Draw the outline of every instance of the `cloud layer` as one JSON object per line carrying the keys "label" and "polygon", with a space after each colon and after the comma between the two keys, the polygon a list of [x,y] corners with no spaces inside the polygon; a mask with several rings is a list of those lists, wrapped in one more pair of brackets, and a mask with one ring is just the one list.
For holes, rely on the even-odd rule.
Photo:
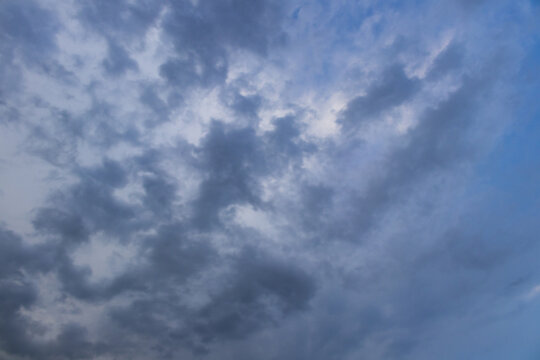
{"label": "cloud layer", "polygon": [[539,240],[540,180],[539,74],[539,4],[534,1],[456,1],[427,2],[226,0],[100,1],[4,0],[0,4],[0,357],[6,359],[414,359],[536,359],[540,354]]}

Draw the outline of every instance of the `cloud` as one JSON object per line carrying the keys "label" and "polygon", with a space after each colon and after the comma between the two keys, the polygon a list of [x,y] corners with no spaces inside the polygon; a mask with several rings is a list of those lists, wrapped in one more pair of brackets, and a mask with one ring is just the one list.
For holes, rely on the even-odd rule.
{"label": "cloud", "polygon": [[391,4],[331,2],[305,3],[259,0],[180,0],[161,2],[123,0],[70,2],[4,1],[0,6],[0,160],[0,199],[25,199],[29,211],[22,214],[16,205],[3,202],[0,229],[0,359],[341,359],[433,359],[445,349],[448,358],[495,358],[514,353],[530,358],[537,351],[535,339],[516,337],[514,329],[535,329],[537,284],[538,225],[537,174],[536,78],[528,76],[537,55],[533,9],[529,1],[495,1],[488,10],[481,2],[471,7],[455,2]]}
{"label": "cloud", "polygon": [[459,69],[462,63],[463,51],[464,51],[460,45],[456,43],[451,43],[436,57],[430,70],[427,78],[436,79],[455,69]]}
{"label": "cloud", "polygon": [[530,290],[526,296],[527,300],[531,300],[537,297],[540,292],[540,286],[538,285],[536,285]]}
{"label": "cloud", "polygon": [[128,70],[137,70],[138,68],[137,64],[134,60],[129,57],[129,55],[124,48],[113,42],[109,40],[108,45],[108,54],[107,58],[103,61],[103,65],[106,71],[110,75],[119,75],[124,73]]}
{"label": "cloud", "polygon": [[377,83],[368,88],[366,95],[356,97],[348,103],[346,108],[340,121],[346,130],[357,127],[358,125],[372,117],[377,116],[383,111],[391,110],[393,107],[398,106],[412,97],[420,89],[419,80],[407,77],[402,67],[397,64],[386,69],[381,76]]}
{"label": "cloud", "polygon": [[253,130],[249,128],[227,131],[222,123],[214,122],[211,127],[199,151],[200,161],[203,169],[208,169],[208,178],[201,183],[198,197],[195,201],[194,208],[194,222],[203,228],[209,227],[218,223],[219,210],[233,204],[246,202],[256,206],[260,201],[257,195],[257,188],[256,175],[266,171],[263,154]]}
{"label": "cloud", "polygon": [[36,3],[32,1],[22,3],[15,1],[7,1],[2,4],[2,8],[0,13],[2,17],[2,30],[3,38],[7,41],[3,47],[3,57],[15,56],[16,52],[20,54],[26,62],[33,64],[38,63],[48,56],[52,51],[56,50],[56,45],[54,37],[61,25],[54,13],[40,6]]}
{"label": "cloud", "polygon": [[173,44],[176,54],[160,66],[160,75],[167,80],[169,84],[180,88],[184,88],[196,85],[207,87],[215,86],[225,81],[228,69],[228,61],[227,48],[250,51],[261,56],[266,54],[270,46],[280,44],[286,36],[281,27],[283,17],[278,4],[264,0],[250,1],[233,0],[216,3],[209,1],[200,1],[195,5],[187,0],[179,2],[169,9],[168,13],[165,17],[163,25],[164,32]]}

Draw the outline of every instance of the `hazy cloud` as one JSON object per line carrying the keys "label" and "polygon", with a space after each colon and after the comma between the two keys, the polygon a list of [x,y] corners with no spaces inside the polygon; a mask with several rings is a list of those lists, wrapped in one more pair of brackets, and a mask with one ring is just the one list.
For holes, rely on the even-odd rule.
{"label": "hazy cloud", "polygon": [[341,1],[304,3],[263,0],[73,1],[6,1],[0,3],[0,296],[0,359],[247,359],[434,359],[444,353],[447,358],[533,358],[538,352],[538,226],[539,139],[536,64],[539,57],[537,10],[530,1],[463,2],[352,4]]}

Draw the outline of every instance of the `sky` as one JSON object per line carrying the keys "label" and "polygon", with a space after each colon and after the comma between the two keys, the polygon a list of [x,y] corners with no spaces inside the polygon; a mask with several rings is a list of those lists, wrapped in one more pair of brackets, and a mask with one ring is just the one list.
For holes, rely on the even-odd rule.
{"label": "sky", "polygon": [[536,0],[355,0],[1,0],[0,5],[0,360],[148,359],[267,360],[417,360],[540,359],[540,2]]}

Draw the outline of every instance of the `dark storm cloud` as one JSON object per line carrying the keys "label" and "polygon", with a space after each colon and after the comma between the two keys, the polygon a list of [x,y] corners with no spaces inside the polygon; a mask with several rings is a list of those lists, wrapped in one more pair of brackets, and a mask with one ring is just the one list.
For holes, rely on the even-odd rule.
{"label": "dark storm cloud", "polygon": [[41,123],[34,125],[30,125],[29,140],[27,144],[28,150],[50,163],[56,166],[65,166],[73,163],[77,153],[77,143],[81,136],[83,128],[82,125],[67,112],[58,112],[53,110],[48,118],[48,124]]}
{"label": "dark storm cloud", "polygon": [[[128,292],[133,295],[138,294],[143,297],[146,292],[155,295],[174,296],[177,287],[205,268],[208,263],[215,255],[214,251],[206,242],[194,242],[181,224],[165,224],[157,229],[157,234],[140,239],[143,250],[139,254],[140,259],[145,259],[138,265],[131,265],[124,271],[116,274],[110,279],[95,282],[90,279],[91,269],[74,265],[70,258],[64,254],[59,258],[58,267],[58,276],[63,286],[64,291],[77,298],[89,302],[100,302],[105,301]],[[135,237],[135,233],[131,232],[130,236]]]}
{"label": "dark storm cloud", "polygon": [[116,188],[125,186],[127,182],[127,172],[124,168],[119,162],[115,161],[105,158],[100,166],[93,168],[87,169],[83,169],[79,170],[80,176],[95,182],[101,184],[105,186]]}
{"label": "dark storm cloud", "polygon": [[51,245],[55,256],[54,266],[49,270],[55,270],[64,291],[74,297],[88,301],[99,301],[110,298],[128,289],[138,286],[138,284],[125,284],[127,278],[123,275],[110,283],[94,283],[90,281],[91,271],[88,267],[74,265],[70,256],[71,252],[81,244],[89,241],[91,236],[101,233],[107,234],[122,242],[130,242],[134,240],[137,229],[141,228],[145,224],[132,222],[133,216],[139,210],[137,206],[131,206],[116,199],[113,194],[114,190],[123,187],[127,180],[127,172],[125,168],[115,161],[105,159],[100,166],[76,169],[75,174],[80,178],[77,183],[66,189],[52,194],[49,200],[48,206],[37,209],[33,221],[34,230]]}
{"label": "dark storm cloud", "polygon": [[19,311],[24,308],[29,308],[37,301],[38,295],[37,290],[28,276],[47,271],[54,267],[55,259],[55,254],[52,248],[48,246],[26,246],[19,237],[6,229],[0,228],[0,343],[3,350],[13,354],[24,355],[32,353],[33,347],[28,338],[27,332],[32,324],[22,317]]}
{"label": "dark storm cloud", "polygon": [[[166,100],[162,100],[150,85],[141,92],[141,102],[156,114],[145,119],[147,125],[153,125],[167,121],[170,111],[182,103],[182,93],[185,89],[199,86],[207,87],[222,83],[227,76],[228,50],[238,48],[264,55],[269,47],[276,43],[275,38],[284,36],[281,29],[282,13],[278,4],[259,0],[252,2],[229,1],[217,3],[204,1],[194,5],[188,1],[179,1],[168,4],[163,29],[177,53],[160,66],[160,74],[180,92],[171,92]],[[114,122],[116,105],[93,95],[91,107],[83,115],[75,115],[70,112],[56,109],[45,103],[40,105],[50,109],[52,119],[32,125],[31,140],[27,142],[35,152],[56,166],[71,165],[77,156],[79,145],[87,143],[100,147],[110,147],[120,142],[135,142],[140,135],[131,121],[124,123]],[[137,37],[141,37],[156,21],[163,6],[142,1],[130,2],[86,2],[79,4],[79,17],[87,27],[103,36],[107,44],[107,54],[101,62],[106,76],[119,76],[130,70],[137,70],[138,66],[128,51],[129,43]],[[74,75],[55,62],[46,60],[52,50],[56,50],[55,35],[60,26],[53,15],[30,2],[23,5],[8,1],[2,14],[7,15],[3,31],[9,40],[6,51],[1,51],[7,62],[4,67],[6,74],[17,73],[12,62],[13,52],[20,48],[22,52],[39,51],[39,56],[29,53],[27,57],[33,61],[39,59],[43,71],[52,76],[72,81]],[[256,97],[243,99],[239,97],[233,106],[237,111],[252,114],[258,108]],[[88,89],[89,94],[99,92],[99,83],[92,83]],[[8,118],[17,117],[18,109],[5,109]]]}
{"label": "dark storm cloud", "polygon": [[160,226],[156,235],[141,238],[135,231],[124,231],[123,235],[128,238],[120,241],[141,242],[142,249],[139,254],[140,260],[145,259],[139,264],[130,265],[125,271],[110,275],[110,279],[95,281],[91,279],[92,272],[90,268],[74,264],[70,256],[71,248],[64,246],[57,246],[55,255],[54,269],[65,293],[76,298],[90,303],[106,301],[127,292],[142,295],[149,292],[155,295],[173,293],[178,286],[203,269],[215,255],[214,251],[206,242],[196,242],[191,239],[189,234],[182,225],[173,223]]}
{"label": "dark storm cloud", "polygon": [[[190,238],[192,235],[186,230],[184,225],[180,224],[167,224],[160,228],[156,236],[150,236],[145,242],[143,246],[147,247],[148,259],[151,265],[148,269],[150,278],[150,283],[171,280],[180,281],[185,280],[195,273],[203,269],[208,262],[215,256],[214,251],[209,244],[203,241],[197,242]],[[157,291],[160,290],[158,285]]]}
{"label": "dark storm cloud", "polygon": [[286,37],[281,27],[283,16],[279,3],[262,0],[251,1],[239,0],[231,0],[216,2],[204,0],[194,5],[188,1],[175,1],[170,8],[163,25],[166,33],[174,45],[177,53],[177,57],[172,57],[160,67],[160,73],[170,84],[180,88],[184,88],[196,85],[207,87],[215,85],[225,80],[228,66],[228,48],[246,50],[265,56],[270,46],[282,43]]}
{"label": "dark storm cloud", "polygon": [[[52,209],[40,209],[34,223],[37,230],[54,236],[77,238],[87,228],[94,233],[104,231],[117,237],[122,241],[140,240],[146,260],[109,280],[97,283],[90,281],[91,271],[87,268],[75,266],[66,254],[61,254],[57,269],[58,277],[67,293],[84,301],[103,301],[127,292],[141,296],[127,308],[114,310],[112,317],[127,330],[145,334],[160,341],[166,347],[166,334],[172,332],[196,352],[215,340],[241,338],[278,320],[272,315],[276,311],[284,316],[304,309],[314,292],[314,281],[300,269],[252,250],[245,252],[237,259],[220,259],[234,269],[230,278],[232,285],[227,287],[208,305],[194,313],[166,302],[156,307],[156,299],[145,300],[147,293],[174,298],[177,286],[195,275],[217,259],[215,251],[205,242],[196,242],[191,239],[200,231],[220,231],[219,211],[232,204],[260,204],[258,178],[269,171],[267,164],[277,155],[292,159],[301,155],[303,143],[295,144],[299,135],[293,116],[275,120],[275,129],[259,138],[251,128],[230,128],[223,123],[215,122],[195,153],[197,157],[191,160],[204,175],[193,209],[195,215],[192,222],[167,224],[177,189],[156,166],[160,153],[149,152],[131,163],[132,170],[154,173],[141,178],[144,191],[143,206],[153,214],[152,228],[163,222],[156,235],[140,239],[135,233],[143,224],[131,226],[123,221],[124,216],[141,211],[137,208],[130,208],[113,199],[111,190],[124,186],[127,176],[125,168],[118,163],[108,160],[98,167],[77,170],[80,181],[65,192],[53,198],[54,203],[69,210],[71,215],[53,213]],[[162,310],[173,318],[188,319],[188,324],[171,328],[160,320]]]}
{"label": "dark storm cloud", "polygon": [[179,52],[190,50],[195,52],[201,57],[212,58],[216,51],[222,50],[226,46],[231,46],[235,48],[246,49],[262,55],[268,51],[269,46],[281,40],[285,35],[281,27],[284,15],[278,2],[262,0],[249,1],[245,0],[229,0],[218,2],[203,0],[194,5],[188,1],[176,1],[172,3],[171,11],[166,20],[164,27]]}
{"label": "dark storm cloud", "polygon": [[[423,62],[441,34],[426,21],[426,36],[405,29],[415,21],[438,13],[430,8],[387,5],[365,12],[365,22],[354,24],[339,4],[294,5],[293,23],[287,16],[288,2],[264,0],[183,1],[107,0],[75,2],[72,7],[54,9],[53,4],[8,0],[0,3],[0,126],[8,119],[20,119],[21,149],[66,178],[61,188],[50,175],[45,182],[50,192],[38,200],[33,185],[42,174],[15,155],[13,163],[32,174],[16,185],[10,177],[0,176],[0,184],[19,191],[22,207],[31,202],[30,221],[11,224],[22,236],[0,227],[0,359],[58,360],[126,358],[291,359],[427,359],[416,353],[439,343],[449,350],[448,328],[455,334],[470,322],[489,317],[496,301],[507,301],[509,309],[526,307],[523,295],[538,285],[536,213],[519,200],[519,211],[493,211],[503,201],[491,194],[478,206],[449,185],[442,190],[464,205],[430,203],[436,213],[425,221],[413,212],[424,205],[414,196],[425,191],[431,197],[430,180],[449,177],[460,165],[474,162],[488,141],[481,138],[486,114],[504,88],[499,81],[514,65],[485,66],[484,32],[469,40],[453,31],[454,40],[435,58],[423,80],[404,72]],[[305,98],[324,99],[351,88],[349,63],[359,61],[375,77],[362,94],[343,94],[351,101],[336,116],[340,129],[333,135],[312,126],[311,120],[333,111],[333,101],[322,100],[311,108]],[[378,122],[404,104],[420,113],[405,134],[366,134],[373,143],[356,139],[365,124]],[[316,79],[317,89],[290,86],[295,79],[312,78],[310,67],[297,63],[315,55],[328,65],[336,79]],[[97,38],[105,46],[93,60],[73,57],[81,49],[64,49],[58,45]],[[373,159],[370,145],[390,141],[374,170],[363,164]],[[219,106],[199,112],[197,97],[218,95]],[[387,44],[400,30],[404,34],[388,61]],[[510,44],[519,31],[499,31],[500,38]],[[39,88],[50,85],[52,91],[41,99]],[[59,21],[75,12],[66,30]],[[410,48],[419,59],[402,57]],[[442,89],[448,79],[457,87]]]}
{"label": "dark storm cloud", "polygon": [[171,209],[176,198],[177,188],[175,184],[165,178],[157,176],[148,176],[143,181],[143,188],[145,192],[143,200],[144,207],[159,216],[164,216],[166,217],[171,215]]}
{"label": "dark storm cloud", "polygon": [[221,99],[226,106],[233,110],[236,115],[247,118],[249,120],[256,120],[258,117],[258,112],[262,106],[263,100],[261,96],[256,94],[252,95],[243,95],[239,92],[237,88],[233,87],[223,91],[221,95]]}
{"label": "dark storm cloud", "polygon": [[7,0],[0,3],[0,122],[20,122],[24,120],[20,115],[20,108],[9,104],[23,88],[23,73],[26,66],[39,73],[53,77],[65,83],[72,83],[76,81],[75,75],[53,58],[57,50],[56,35],[63,27],[56,15],[51,11],[42,7],[37,1],[15,1]]}
{"label": "dark storm cloud", "polygon": [[40,355],[45,357],[43,358],[55,359],[59,358],[64,359],[91,359],[104,353],[107,348],[103,343],[94,343],[88,339],[88,330],[78,324],[73,323],[63,326],[55,341],[47,345]]}
{"label": "dark storm cloud", "polygon": [[[128,175],[127,170],[118,163],[107,159],[100,166],[78,169],[79,182],[64,191],[53,194],[48,207],[38,209],[33,222],[35,230],[52,244],[57,240],[55,268],[64,291],[79,299],[91,302],[106,300],[128,291],[140,291],[152,288],[157,292],[166,290],[169,282],[189,278],[195,271],[203,266],[214,251],[205,243],[196,243],[189,241],[188,226],[170,224],[172,204],[176,194],[176,187],[156,168],[146,168],[144,157],[133,162],[135,172],[142,170],[147,174],[142,177],[142,205],[129,205],[115,198],[113,191],[124,186]],[[88,267],[74,265],[69,253],[80,243],[89,241],[90,235],[105,234],[122,243],[140,243],[143,247],[147,265],[130,267],[127,272],[116,274],[111,280],[95,282],[90,279],[92,272]],[[158,230],[157,236],[141,237],[137,232],[153,228]],[[135,213],[140,214],[137,222],[132,221]],[[151,165],[156,166],[157,162],[154,158]]]}
{"label": "dark storm cloud", "polygon": [[72,296],[80,300],[96,302],[108,297],[102,284],[95,284],[90,281],[90,277],[92,273],[91,269],[87,267],[75,265],[66,251],[64,251],[69,249],[61,249],[61,254],[59,255],[57,265],[55,270],[58,278],[61,284],[62,294]]}
{"label": "dark storm cloud", "polygon": [[[123,274],[108,284],[90,284],[88,279],[90,274],[88,269],[76,267],[63,253],[59,265],[59,278],[68,292],[75,297],[89,300],[107,298],[125,290],[147,288],[153,283],[158,284],[157,279],[167,279],[171,276],[190,276],[192,265],[201,266],[212,251],[203,244],[196,247],[178,247],[193,229],[211,230],[220,224],[218,216],[220,210],[230,205],[244,203],[259,204],[257,178],[267,171],[265,155],[261,141],[251,129],[226,129],[224,124],[216,122],[198,150],[197,166],[208,176],[201,183],[199,194],[193,205],[195,215],[192,223],[180,226],[164,225],[156,237],[147,239],[150,268],[133,268],[139,280]],[[177,187],[156,167],[158,154],[150,152],[131,163],[131,171],[144,171],[147,175],[142,176],[142,187],[145,195],[141,198],[143,207],[126,204],[112,196],[114,190],[125,186],[128,176],[127,168],[112,160],[104,160],[100,166],[75,170],[79,181],[71,187],[52,196],[49,206],[37,210],[33,223],[36,230],[43,236],[62,241],[66,245],[88,241],[90,234],[104,232],[123,242],[135,241],[137,230],[169,221]],[[292,157],[299,150],[287,144],[298,134],[289,127],[281,124],[268,136],[269,149],[278,148],[285,153],[290,152]],[[143,208],[150,216],[149,221],[132,222],[135,213],[141,213]],[[191,252],[184,258],[178,256],[184,251]]]}
{"label": "dark storm cloud", "polygon": [[[366,191],[355,196],[342,204],[353,217],[347,219],[348,224],[342,223],[336,224],[330,234],[331,237],[345,238],[359,240],[364,233],[372,228],[388,207],[402,199],[403,194],[408,191],[414,191],[414,184],[421,179],[426,179],[437,172],[442,173],[449,170],[461,161],[470,160],[474,155],[475,148],[469,135],[469,131],[475,124],[475,115],[478,108],[478,100],[485,92],[489,92],[492,85],[482,74],[474,78],[465,76],[460,88],[452,93],[448,98],[432,108],[428,108],[420,118],[420,124],[409,132],[406,138],[406,143],[398,147],[395,152],[390,155],[385,166],[385,173],[371,182]],[[350,114],[351,105],[344,114]],[[353,103],[357,104],[358,99],[354,99]],[[408,83],[406,77],[401,79]],[[390,102],[385,105],[390,106]]]}
{"label": "dark storm cloud", "polygon": [[200,61],[195,56],[190,56],[186,59],[178,58],[170,59],[160,67],[160,75],[166,79],[173,86],[184,89],[196,85],[204,87],[209,87],[224,81],[227,74],[227,59],[225,53],[220,51],[220,54],[214,54],[210,58],[205,57]]}
{"label": "dark storm cloud", "polygon": [[[523,258],[525,253],[535,247],[531,241],[535,226],[531,227],[524,233],[517,236],[508,232],[509,228],[517,225],[513,221],[522,222],[518,217],[511,219],[511,226],[502,219],[500,214],[489,206],[475,209],[466,220],[460,222],[459,228],[451,228],[428,246],[422,249],[407,249],[401,253],[393,255],[403,259],[399,269],[400,274],[395,274],[397,281],[408,285],[394,287],[395,304],[399,309],[400,316],[394,317],[388,326],[407,328],[409,332],[404,336],[400,336],[401,340],[410,343],[409,352],[421,343],[421,335],[430,324],[438,319],[465,316],[473,309],[484,306],[486,299],[499,296],[503,293],[507,295],[516,296],[530,279],[522,275],[531,273],[531,265],[515,259]],[[490,229],[486,229],[483,222],[487,221],[492,224]]]}
{"label": "dark storm cloud", "polygon": [[429,80],[434,79],[435,80],[453,70],[460,68],[463,62],[463,56],[464,50],[460,44],[455,43],[451,43],[436,57],[431,67],[427,76]]}
{"label": "dark storm cloud", "polygon": [[23,243],[21,238],[12,232],[0,227],[0,236],[2,241],[0,242],[1,250],[0,254],[1,258],[0,273],[5,279],[11,277],[23,276],[23,270],[29,272],[44,271],[52,267],[54,259],[51,255],[50,249],[46,246],[28,246]]}
{"label": "dark storm cloud", "polygon": [[202,229],[211,227],[219,223],[218,215],[220,210],[230,205],[240,203],[248,203],[257,206],[261,204],[258,194],[258,185],[256,176],[267,171],[264,155],[261,146],[253,129],[249,128],[235,129],[227,129],[225,124],[218,122],[213,122],[208,133],[203,141],[198,153],[200,165],[208,174],[206,179],[202,181],[199,191],[199,195],[194,204],[194,222]]}
{"label": "dark storm cloud", "polygon": [[[259,207],[259,179],[270,171],[268,164],[273,164],[272,172],[297,160],[309,146],[298,139],[300,134],[294,117],[275,118],[273,130],[259,136],[250,128],[237,128],[218,122],[214,123],[198,148],[185,150],[195,154],[189,161],[203,176],[197,196],[192,204],[194,217],[186,223],[172,221],[172,209],[178,188],[159,167],[161,152],[150,151],[122,164],[106,159],[98,166],[74,169],[79,182],[51,197],[50,207],[38,209],[34,221],[34,227],[44,238],[57,239],[63,244],[57,250],[54,270],[65,293],[85,302],[99,303],[127,293],[136,298],[128,307],[113,310],[110,317],[126,331],[136,333],[159,342],[163,348],[173,352],[175,347],[169,337],[179,340],[195,352],[203,351],[214,342],[244,338],[255,331],[270,326],[283,317],[306,309],[315,291],[314,280],[301,269],[256,250],[245,250],[238,258],[219,257],[211,245],[205,241],[208,232],[220,232],[224,229],[218,213],[230,205],[248,203]],[[131,266],[107,280],[93,282],[90,268],[73,264],[68,244],[87,241],[91,235],[103,233],[112,236],[122,242],[137,242],[141,247],[140,264]],[[211,296],[210,303],[195,311],[170,303],[177,295],[178,285],[195,278],[198,273],[212,268],[212,264],[221,264],[232,271],[227,280],[230,284]],[[129,178],[143,172],[141,179],[143,192],[142,205],[127,205],[114,197],[113,192],[125,186]],[[148,221],[131,222],[135,213],[147,213]],[[137,232],[142,229],[157,229],[156,235],[141,237]],[[163,316],[174,320],[174,326],[160,320]]]}
{"label": "dark storm cloud", "polygon": [[[427,109],[420,119],[420,125],[411,130],[407,144],[402,150],[395,153],[390,160],[388,181],[394,184],[407,184],[426,172],[445,168],[457,160],[474,154],[469,151],[474,149],[474,144],[469,143],[468,132],[475,124],[475,119],[479,106],[477,101],[490,91],[493,84],[490,79],[485,77],[488,74],[481,74],[475,77],[465,76],[460,88],[452,93],[449,97],[435,107]],[[493,69],[485,69],[486,73]]]}
{"label": "dark storm cloud", "polygon": [[96,91],[91,84],[88,89],[91,99],[90,106],[81,113],[76,115],[66,110],[61,110],[38,99],[35,105],[49,111],[44,115],[38,116],[28,121],[28,138],[24,146],[28,151],[52,164],[61,168],[68,168],[74,171],[78,168],[77,161],[81,146],[90,146],[105,151],[120,143],[124,143],[132,145],[139,144],[140,133],[135,124],[129,121],[112,121],[113,118],[118,120],[117,107],[107,100],[97,98],[92,94]]}
{"label": "dark storm cloud", "polygon": [[130,1],[121,0],[117,1],[112,1],[100,0],[96,1],[91,0],[79,2],[79,16],[82,22],[91,30],[109,36],[128,38],[130,40],[144,35],[147,30],[156,20],[163,5],[161,2],[157,2],[144,0]]}
{"label": "dark storm cloud", "polygon": [[274,119],[273,123],[274,129],[268,133],[267,137],[270,148],[269,152],[273,152],[272,156],[273,160],[280,157],[285,158],[280,160],[290,161],[294,160],[300,156],[301,156],[304,151],[313,150],[313,148],[308,144],[299,139],[301,132],[294,116],[287,116]]}
{"label": "dark storm cloud", "polygon": [[[356,295],[350,294],[337,298],[331,292],[323,305],[314,314],[317,331],[310,333],[310,339],[322,345],[313,352],[295,344],[279,353],[286,358],[290,351],[300,351],[301,355],[293,355],[289,358],[325,359],[338,353],[340,358],[350,356],[358,348],[355,344],[369,344],[373,339],[384,338],[385,346],[381,359],[409,358],[425,345],[425,337],[430,335],[434,323],[470,317],[476,322],[494,322],[494,318],[487,319],[478,314],[489,299],[498,298],[503,294],[512,298],[517,296],[534,283],[525,274],[531,274],[534,264],[519,261],[536,246],[534,240],[536,224],[517,236],[507,230],[511,228],[526,228],[515,223],[523,221],[522,216],[517,216],[508,223],[508,215],[498,211],[491,205],[485,203],[485,207],[471,208],[457,228],[452,227],[441,235],[435,235],[412,232],[398,235],[403,241],[403,246],[398,246],[385,255],[386,262],[383,267],[363,268],[346,289],[356,289]],[[430,238],[428,244],[412,246],[426,236]],[[359,304],[351,307],[346,298],[352,298]],[[391,317],[385,312],[387,308],[393,309]],[[369,305],[363,308],[366,298]],[[486,223],[492,224],[486,229]],[[512,313],[505,316],[516,316]]]}
{"label": "dark storm cloud", "polygon": [[128,223],[133,219],[134,213],[133,209],[129,206],[114,198],[112,194],[112,189],[105,188],[102,184],[92,181],[84,181],[75,186],[69,194],[59,194],[59,200],[65,198],[70,206],[69,211],[76,214],[82,214],[88,223],[91,229],[108,231],[121,235],[123,226],[128,226]]}
{"label": "dark storm cloud", "polygon": [[302,224],[307,234],[320,234],[324,229],[325,223],[332,210],[333,203],[334,199],[335,191],[332,187],[319,184],[318,185],[306,184],[301,187],[301,209],[300,211]]}
{"label": "dark storm cloud", "polygon": [[170,108],[176,107],[174,101],[170,102],[171,101],[166,102],[159,97],[158,93],[155,88],[151,85],[146,85],[141,89],[140,99],[141,103],[148,107],[154,114],[147,121],[148,124],[157,124],[168,121],[168,117],[170,112]]}
{"label": "dark storm cloud", "polygon": [[121,75],[128,70],[137,70],[138,68],[137,63],[131,58],[126,50],[120,45],[113,41],[109,40],[108,43],[108,54],[106,59],[104,59],[102,63],[105,69],[108,74],[114,76]]}
{"label": "dark storm cloud", "polygon": [[315,292],[314,280],[301,270],[282,261],[268,258],[263,255],[254,253],[250,250],[246,250],[236,262],[234,280],[231,285],[227,287],[207,305],[202,308],[196,315],[193,328],[197,336],[204,342],[209,342],[216,339],[229,339],[242,338],[270,322],[280,320],[272,318],[272,307],[276,309],[280,315],[305,309]]}
{"label": "dark storm cloud", "polygon": [[34,1],[14,1],[8,0],[0,2],[0,79],[0,123],[11,121],[20,120],[19,109],[10,105],[9,99],[13,98],[22,88],[21,80],[24,64],[49,74],[53,74],[59,78],[68,78],[70,74],[60,65],[50,57],[56,49],[55,35],[61,26],[55,14],[43,8]]}
{"label": "dark storm cloud", "polygon": [[46,59],[50,52],[56,49],[56,45],[54,36],[61,26],[53,13],[43,8],[33,1],[9,1],[3,1],[0,5],[0,31],[2,38],[2,58],[8,61],[12,61],[15,56],[22,56],[25,61],[31,64],[36,62],[39,63]]}
{"label": "dark storm cloud", "polygon": [[63,241],[67,243],[73,242],[77,243],[87,241],[88,239],[88,232],[81,216],[72,214],[69,213],[56,208],[44,208],[39,209],[33,221],[34,228],[41,234],[50,234],[54,236],[58,236]]}
{"label": "dark storm cloud", "polygon": [[[54,58],[58,48],[56,35],[62,28],[59,18],[49,9],[45,9],[33,1],[4,1],[0,6],[0,31],[3,39],[1,47],[0,64],[0,73],[7,74],[0,83],[0,105],[4,104],[3,96],[16,94],[15,89],[21,87],[22,67],[27,65],[34,70],[71,85],[79,85],[80,77],[72,71],[68,70]],[[122,141],[133,142],[138,135],[132,123],[125,127],[110,119],[115,118],[114,107],[94,95],[100,83],[89,84],[87,94],[92,95],[92,105],[84,115],[75,115],[67,110],[57,109],[39,97],[31,100],[37,102],[36,106],[50,110],[50,114],[43,116],[47,121],[31,121],[31,137],[26,145],[48,161],[57,166],[72,166],[78,152],[78,145],[87,141],[97,146],[108,147]],[[163,5],[142,1],[90,1],[78,3],[78,18],[90,31],[95,31],[103,37],[107,44],[107,53],[102,62],[105,77],[122,75],[129,70],[137,70],[138,66],[128,50],[130,41],[139,40],[156,20]],[[35,119],[20,119],[17,108],[11,107],[2,109],[2,118],[19,119],[28,122]],[[79,58],[79,67],[88,60]]]}
{"label": "dark storm cloud", "polygon": [[[282,317],[306,309],[315,292],[314,280],[302,270],[283,261],[276,259],[252,249],[247,249],[237,257],[230,260],[232,271],[224,288],[212,296],[210,302],[197,310],[190,310],[174,303],[175,294],[172,287],[168,290],[168,295],[146,300],[137,300],[127,307],[115,309],[112,314],[113,319],[123,328],[156,340],[166,350],[174,352],[173,342],[181,341],[195,353],[206,353],[216,343],[242,339],[263,328],[274,325]],[[157,291],[167,291],[164,286]],[[152,303],[157,300],[159,305]],[[168,269],[165,273],[170,273]]]}
{"label": "dark storm cloud", "polygon": [[34,221],[34,225],[37,230],[52,236],[57,236],[67,242],[78,242],[87,240],[89,232],[104,231],[121,236],[124,231],[132,225],[131,221],[135,213],[135,209],[119,200],[113,196],[113,191],[124,186],[126,181],[126,172],[117,162],[105,159],[102,165],[95,168],[79,169],[79,181],[65,190],[54,193],[50,198],[50,206],[38,209]]}
{"label": "dark storm cloud", "polygon": [[43,343],[37,343],[32,340],[32,334],[38,334],[46,330],[22,317],[20,313],[21,309],[31,309],[38,300],[38,291],[28,276],[49,271],[56,267],[58,261],[57,250],[53,246],[45,245],[30,246],[23,244],[22,240],[10,231],[0,229],[0,311],[1,315],[0,326],[0,343],[4,351],[14,356],[47,359],[59,359],[90,358],[98,353],[92,344],[85,340],[84,330],[80,325],[73,325],[64,327],[56,339]]}
{"label": "dark storm cloud", "polygon": [[236,113],[246,116],[250,118],[256,118],[259,109],[261,105],[261,97],[256,95],[249,96],[245,96],[238,94],[235,97],[232,107]]}
{"label": "dark storm cloud", "polygon": [[[128,144],[138,144],[140,135],[135,122],[131,119],[121,119],[118,114],[116,104],[109,99],[97,97],[95,93],[100,90],[94,88],[95,84],[91,84],[88,90],[92,97],[91,105],[85,111],[81,116],[71,116],[71,122],[79,128],[78,139],[79,143],[87,143],[103,150],[110,148],[119,143],[124,142]],[[116,118],[119,121],[111,121]]]}
{"label": "dark storm cloud", "polygon": [[301,269],[252,249],[244,251],[239,256],[228,259],[223,258],[216,263],[225,263],[230,270],[224,287],[212,295],[209,303],[198,309],[189,309],[179,303],[179,285],[217,261],[216,254],[207,244],[191,240],[189,233],[182,224],[163,226],[155,236],[149,237],[144,241],[148,258],[138,266],[130,268],[127,272],[117,275],[113,280],[100,283],[91,283],[88,279],[89,272],[83,268],[77,268],[65,256],[59,263],[57,272],[66,292],[84,301],[99,302],[129,291],[135,299],[128,306],[111,308],[111,318],[123,331],[141,336],[146,340],[159,344],[162,353],[175,353],[179,341],[196,353],[205,352],[217,342],[242,339],[256,331],[272,325],[282,317],[306,309],[315,291],[314,280]]}
{"label": "dark storm cloud", "polygon": [[26,354],[31,351],[26,340],[26,329],[29,324],[17,313],[21,308],[30,306],[37,300],[37,293],[33,286],[30,282],[13,279],[6,279],[2,275],[2,282],[0,286],[0,291],[1,295],[0,300],[2,320],[0,320],[0,335],[2,339],[0,343],[2,346],[3,350],[14,355],[21,355]]}
{"label": "dark storm cloud", "polygon": [[202,229],[207,229],[219,224],[219,212],[230,205],[239,204],[248,204],[256,208],[267,206],[260,198],[260,178],[272,174],[278,174],[290,164],[299,164],[304,153],[315,150],[313,145],[299,139],[300,131],[294,116],[273,119],[274,129],[261,136],[257,135],[253,128],[247,127],[237,129],[216,121],[213,122],[197,153],[198,166],[202,171],[205,178],[201,183],[199,189],[199,194],[193,205],[194,211],[194,222]]}
{"label": "dark storm cloud", "polygon": [[378,80],[366,90],[366,95],[356,97],[348,103],[339,121],[343,126],[345,130],[354,129],[361,124],[378,115],[382,112],[390,110],[394,107],[400,105],[413,97],[420,88],[420,80],[413,78],[409,78],[405,73],[402,67],[397,64],[386,69]]}

